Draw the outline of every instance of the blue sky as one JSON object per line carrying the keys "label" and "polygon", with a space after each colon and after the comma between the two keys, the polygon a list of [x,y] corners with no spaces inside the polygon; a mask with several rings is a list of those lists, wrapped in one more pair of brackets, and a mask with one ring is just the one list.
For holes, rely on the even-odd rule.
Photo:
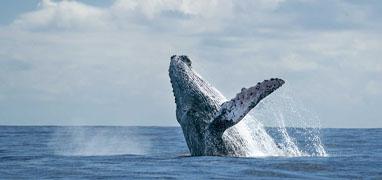
{"label": "blue sky", "polygon": [[225,0],[217,1],[189,0],[178,1],[172,0],[60,1],[14,0],[1,2],[0,11],[0,124],[5,125],[157,125],[170,126],[177,125],[175,118],[175,106],[168,75],[169,57],[174,54],[186,54],[193,60],[194,68],[229,98],[234,96],[243,86],[249,87],[264,79],[278,77],[285,79],[287,87],[294,90],[294,95],[319,116],[323,127],[382,127],[381,113],[382,101],[382,25],[382,1],[276,0]]}

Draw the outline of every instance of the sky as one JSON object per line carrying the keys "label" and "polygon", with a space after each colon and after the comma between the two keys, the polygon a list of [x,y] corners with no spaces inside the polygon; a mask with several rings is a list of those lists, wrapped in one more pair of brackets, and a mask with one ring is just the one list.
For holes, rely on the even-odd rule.
{"label": "sky", "polygon": [[243,87],[249,87],[265,79],[278,76],[286,81],[285,86],[293,90],[294,96],[319,117],[322,127],[363,128],[371,127],[382,128],[382,1],[374,0],[238,0],[105,0],[52,1],[48,0],[10,0],[1,2],[0,9],[0,125],[118,125],[177,126],[174,99],[168,74],[168,67],[171,54],[187,54],[197,71],[230,99]]}

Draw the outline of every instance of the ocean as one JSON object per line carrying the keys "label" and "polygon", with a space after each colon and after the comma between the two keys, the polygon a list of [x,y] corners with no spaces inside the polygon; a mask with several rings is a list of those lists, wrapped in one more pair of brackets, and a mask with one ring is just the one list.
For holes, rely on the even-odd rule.
{"label": "ocean", "polygon": [[[322,144],[326,152],[325,156],[304,155],[300,156],[228,157],[193,157],[189,156],[188,150],[180,127],[148,127],[78,126],[74,127],[64,126],[0,126],[0,179],[50,179],[54,178],[77,179],[172,179],[269,179],[286,178],[309,179],[382,179],[382,129],[320,129],[320,136]],[[286,128],[290,135],[298,131],[298,128]],[[274,128],[266,128],[270,136],[276,132]],[[298,133],[295,137],[296,144],[300,143]]]}

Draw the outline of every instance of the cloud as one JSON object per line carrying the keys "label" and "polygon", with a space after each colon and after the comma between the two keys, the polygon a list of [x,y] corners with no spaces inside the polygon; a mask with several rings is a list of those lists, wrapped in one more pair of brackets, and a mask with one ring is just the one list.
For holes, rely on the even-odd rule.
{"label": "cloud", "polygon": [[372,80],[368,82],[366,86],[366,89],[367,93],[371,94],[369,95],[373,95],[377,96],[382,94],[382,84],[379,82],[375,80]]}
{"label": "cloud", "polygon": [[209,17],[216,17],[224,14],[221,12],[229,13],[232,2],[226,0],[224,1],[216,1],[218,0],[206,1],[198,0],[194,1],[184,0],[185,1],[169,0],[160,0],[156,1],[144,0],[135,0],[131,1],[127,0],[117,0],[112,7],[114,10],[127,11],[134,11],[142,14],[149,18],[155,18],[163,12],[168,11],[178,11],[182,13],[194,16]]}
{"label": "cloud", "polygon": [[293,71],[310,71],[315,70],[318,68],[318,64],[315,62],[308,59],[302,59],[304,58],[299,55],[295,54],[289,54],[281,59],[282,63],[282,65],[281,66]]}
{"label": "cloud", "polygon": [[[16,28],[47,30],[48,29],[80,30],[83,29],[88,30],[97,29],[97,31],[107,28],[128,29],[137,26],[147,26],[154,28],[168,26],[167,30],[171,29],[186,32],[183,34],[190,33],[201,33],[211,31],[218,31],[231,23],[235,23],[239,17],[245,21],[253,21],[256,23],[265,23],[276,20],[268,14],[275,10],[283,0],[278,0],[266,1],[262,0],[254,1],[242,1],[239,3],[229,0],[220,1],[216,0],[211,1],[193,0],[195,1],[185,0],[180,1],[176,0],[157,0],[153,1],[145,0],[117,0],[109,7],[101,8],[88,5],[75,1],[58,1],[44,0],[39,4],[39,8],[35,11],[23,14],[11,24]],[[171,21],[171,26],[167,23]],[[252,17],[249,19],[245,16]]]}
{"label": "cloud", "polygon": [[39,5],[39,10],[23,14],[17,19],[13,22],[12,26],[20,27],[27,29],[40,29],[55,28],[59,29],[80,28],[85,28],[87,29],[103,27],[107,25],[106,22],[107,15],[105,13],[102,9],[94,7],[75,1],[67,1],[55,2],[48,0],[43,0]]}
{"label": "cloud", "polygon": [[[20,113],[12,113],[11,107],[4,107],[3,112],[8,119],[18,119],[28,117],[37,121],[52,124],[64,124],[75,117],[89,120],[88,124],[161,125],[176,125],[174,114],[175,109],[167,72],[169,57],[173,54],[188,54],[194,61],[194,66],[207,80],[211,81],[229,97],[234,95],[243,86],[250,86],[266,78],[277,76],[286,79],[288,84],[294,86],[299,96],[323,116],[323,124],[338,126],[332,120],[344,118],[341,114],[363,113],[346,109],[347,102],[360,109],[375,108],[364,104],[375,99],[381,99],[380,89],[382,69],[381,56],[382,38],[380,34],[381,27],[375,20],[382,16],[378,11],[379,3],[373,5],[365,3],[345,1],[285,0],[232,1],[172,0],[116,0],[108,7],[97,7],[77,1],[55,1],[43,0],[36,10],[22,14],[9,25],[0,27],[0,82],[3,105],[13,103],[15,107],[30,104],[34,105],[35,111]],[[46,113],[47,107],[57,107]],[[376,121],[372,116],[370,121]],[[381,105],[378,101],[373,104]],[[356,119],[351,120],[356,124]]]}

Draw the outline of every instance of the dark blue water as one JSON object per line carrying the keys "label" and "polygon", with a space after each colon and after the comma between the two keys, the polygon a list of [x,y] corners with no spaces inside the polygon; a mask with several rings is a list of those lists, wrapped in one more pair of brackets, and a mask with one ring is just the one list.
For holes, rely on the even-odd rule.
{"label": "dark blue water", "polygon": [[163,179],[186,178],[199,179],[204,178],[251,179],[255,178],[264,179],[287,178],[316,179],[337,178],[356,179],[361,178],[382,179],[382,129],[323,129],[320,134],[329,157],[274,157],[252,158],[218,157],[189,157],[187,148],[180,128],[174,127],[10,127],[2,126],[0,130],[0,179],[20,179],[64,178],[75,179],[84,178],[88,179],[103,178],[159,178]]}

